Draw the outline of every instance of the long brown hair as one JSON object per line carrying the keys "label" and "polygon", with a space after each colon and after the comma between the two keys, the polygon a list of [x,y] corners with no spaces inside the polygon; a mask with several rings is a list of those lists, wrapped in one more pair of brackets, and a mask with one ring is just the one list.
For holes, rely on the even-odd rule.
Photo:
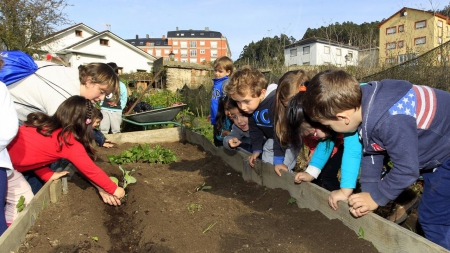
{"label": "long brown hair", "polygon": [[304,70],[300,69],[286,72],[280,79],[278,85],[276,93],[274,118],[275,130],[276,135],[279,140],[281,145],[284,146],[288,145],[292,141],[288,133],[287,110],[287,105],[290,99],[294,96],[300,91],[300,87],[304,86],[309,81],[309,77]]}
{"label": "long brown hair", "polygon": [[107,84],[107,92],[113,94],[112,101],[117,102],[120,98],[120,92],[119,79],[113,68],[108,65],[104,63],[90,63],[86,65],[81,65],[78,67],[79,73],[79,80],[82,85],[86,85],[86,80],[90,77],[92,83],[103,84]]}
{"label": "long brown hair", "polygon": [[63,102],[58,108],[54,115],[52,116],[39,112],[31,113],[27,116],[27,120],[23,123],[27,126],[36,128],[36,131],[44,136],[51,136],[54,131],[61,129],[61,132],[57,135],[59,147],[59,151],[63,148],[63,144],[68,147],[72,145],[67,138],[71,135],[79,142],[83,145],[87,153],[93,158],[95,155],[95,151],[91,145],[93,138],[92,124],[90,124],[92,120],[92,112],[93,106],[90,101],[81,96],[72,96]]}

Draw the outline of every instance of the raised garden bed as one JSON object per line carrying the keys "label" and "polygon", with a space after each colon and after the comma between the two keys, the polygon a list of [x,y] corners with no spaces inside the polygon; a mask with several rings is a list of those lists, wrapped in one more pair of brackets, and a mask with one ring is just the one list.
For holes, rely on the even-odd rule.
{"label": "raised garden bed", "polygon": [[[446,252],[444,249],[411,232],[372,214],[359,219],[351,218],[343,202],[337,212],[331,210],[326,203],[327,191],[311,184],[294,185],[291,175],[276,176],[268,164],[260,164],[256,170],[248,171],[242,159],[246,154],[232,152],[227,154],[221,149],[214,148],[203,136],[178,128],[115,135],[116,141],[121,143],[117,149],[100,149],[98,164],[110,174],[121,176],[118,166],[109,164],[106,154],[118,154],[123,150],[135,145],[126,142],[148,141],[149,138],[174,151],[178,158],[177,162],[163,165],[138,163],[123,165],[125,169],[138,168],[134,174],[138,183],[130,185],[126,203],[119,207],[111,207],[103,204],[93,187],[76,174],[69,183],[69,194],[63,195],[56,204],[52,204],[40,213],[39,217],[26,236],[26,241],[17,252],[234,252],[425,252]],[[189,142],[201,146],[200,148],[189,143],[175,142],[183,137]],[[213,187],[208,190],[195,191],[202,185]],[[0,247],[9,240],[0,241]],[[247,179],[257,182],[244,181],[242,175]],[[297,202],[292,204],[291,195]]]}

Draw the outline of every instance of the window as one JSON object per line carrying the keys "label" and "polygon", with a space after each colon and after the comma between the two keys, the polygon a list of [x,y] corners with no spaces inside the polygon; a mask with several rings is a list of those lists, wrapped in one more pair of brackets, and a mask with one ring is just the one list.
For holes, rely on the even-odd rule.
{"label": "window", "polygon": [[404,32],[404,25],[399,25],[398,27],[398,31],[399,33]]}
{"label": "window", "polygon": [[206,59],[204,58],[200,58],[200,63],[202,63],[206,61]]}
{"label": "window", "polygon": [[[143,45],[143,44],[142,40],[139,44],[139,45]],[[102,43],[100,39],[100,44],[102,44]]]}
{"label": "window", "polygon": [[205,50],[203,49],[201,49],[200,52],[200,54],[205,54]]}
{"label": "window", "polygon": [[417,45],[421,45],[426,44],[426,37],[418,37],[420,38],[415,38],[414,40],[414,44]]}
{"label": "window", "polygon": [[135,42],[134,41],[130,43],[132,43],[134,46]]}
{"label": "window", "polygon": [[212,58],[211,57],[210,62],[214,62],[216,59],[217,58]]}
{"label": "window", "polygon": [[341,56],[342,54],[341,49],[339,48],[337,49],[336,50],[336,54],[337,56]]}
{"label": "window", "polygon": [[191,49],[190,51],[190,55],[191,57],[196,56],[197,56],[197,50],[195,49]]}
{"label": "window", "polygon": [[443,21],[439,20],[438,21],[437,26],[440,28],[444,27],[443,26]]}
{"label": "window", "polygon": [[310,46],[306,46],[304,47],[303,47],[302,51],[303,49],[303,55],[308,54],[310,54]]}
{"label": "window", "polygon": [[387,43],[386,45],[386,49],[389,50],[397,48],[396,47],[396,42],[390,42],[392,43]]}
{"label": "window", "polygon": [[204,33],[200,33],[201,36],[204,36]]}
{"label": "window", "polygon": [[190,62],[193,63],[197,63],[197,58],[190,58]]}
{"label": "window", "polygon": [[290,56],[292,57],[297,56],[297,49],[295,48],[296,49],[291,49],[290,52]]}
{"label": "window", "polygon": [[160,45],[160,42],[156,42],[156,45]]}
{"label": "window", "polygon": [[407,61],[407,55],[403,54],[402,54],[398,56],[398,63],[400,64]]}
{"label": "window", "polygon": [[161,49],[156,49],[155,52],[155,56],[161,56]]}
{"label": "window", "polygon": [[353,59],[353,52],[352,51],[348,51],[348,55],[347,53],[349,59],[351,59],[349,60]]}
{"label": "window", "polygon": [[205,41],[200,41],[200,46],[205,46]]}
{"label": "window", "polygon": [[191,41],[190,43],[190,47],[193,48],[195,48],[197,44],[196,41]]}
{"label": "window", "polygon": [[173,45],[178,45],[178,41],[173,41]]}
{"label": "window", "polygon": [[187,63],[188,62],[187,58],[182,58],[180,62],[183,62]]}
{"label": "window", "polygon": [[104,39],[100,39],[100,45],[109,46],[109,40]]}
{"label": "window", "polygon": [[187,54],[187,50],[186,49],[182,49],[181,52],[181,57],[187,57],[188,55]]}
{"label": "window", "polygon": [[324,53],[326,54],[330,54],[330,47],[329,46],[325,46],[324,49]]}
{"label": "window", "polygon": [[191,33],[191,36],[195,36],[195,34],[193,33]]}
{"label": "window", "polygon": [[164,54],[169,54],[170,53],[168,49],[164,49]]}
{"label": "window", "polygon": [[310,62],[304,62],[303,65],[310,65]]}
{"label": "window", "polygon": [[438,44],[442,44],[442,37],[438,37]]}
{"label": "window", "polygon": [[214,33],[210,33],[210,36],[213,37],[214,37]]}
{"label": "window", "polygon": [[181,41],[180,43],[180,47],[183,48],[187,48],[187,41]]}
{"label": "window", "polygon": [[404,41],[402,40],[403,41],[398,41],[398,48],[403,48],[403,45]]}
{"label": "window", "polygon": [[151,45],[149,46],[153,46],[151,47],[155,46],[154,42],[148,43]]}
{"label": "window", "polygon": [[217,48],[217,42],[216,41],[212,41],[210,44],[210,47],[213,48]]}
{"label": "window", "polygon": [[177,32],[176,36],[180,36],[179,32],[178,34]]}
{"label": "window", "polygon": [[211,50],[211,57],[217,57],[217,50]]}
{"label": "window", "polygon": [[178,49],[174,49],[173,52],[174,54],[178,54]]}
{"label": "window", "polygon": [[395,34],[396,32],[396,27],[395,26],[393,27],[386,28],[386,35]]}
{"label": "window", "polygon": [[395,63],[395,58],[386,58],[386,62],[387,64],[391,64]]}
{"label": "window", "polygon": [[181,33],[181,36],[184,36],[184,33]]}
{"label": "window", "polygon": [[78,37],[82,37],[82,31],[80,30],[75,30],[75,35]]}
{"label": "window", "polygon": [[426,20],[422,20],[424,21],[419,21],[415,23],[415,29],[421,29],[426,27]]}

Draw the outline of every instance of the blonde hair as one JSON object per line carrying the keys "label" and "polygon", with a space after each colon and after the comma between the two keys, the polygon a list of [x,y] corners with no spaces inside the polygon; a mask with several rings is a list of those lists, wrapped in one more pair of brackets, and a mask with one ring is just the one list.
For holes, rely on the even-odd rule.
{"label": "blonde hair", "polygon": [[214,70],[222,68],[220,69],[222,69],[226,71],[230,71],[230,75],[229,73],[230,77],[232,73],[233,73],[234,67],[233,61],[228,57],[226,56],[222,56],[215,60],[214,65]]}
{"label": "blonde hair", "polygon": [[298,93],[299,93],[301,87],[305,85],[310,79],[304,70],[300,69],[286,72],[279,80],[277,89],[276,93],[274,119],[275,129],[275,133],[279,140],[281,145],[285,146],[290,143],[290,139],[288,135],[288,126],[286,113],[287,106],[286,106],[290,99]]}
{"label": "blonde hair", "polygon": [[86,65],[81,65],[78,67],[79,71],[79,80],[82,85],[86,85],[86,80],[90,77],[92,83],[101,84],[107,84],[107,93],[112,93],[113,97],[112,101],[117,102],[120,98],[119,78],[113,69],[108,65],[104,63],[90,63]]}
{"label": "blonde hair", "polygon": [[232,75],[228,84],[226,87],[226,93],[231,96],[237,94],[241,96],[246,96],[249,92],[252,97],[256,97],[260,96],[263,89],[267,89],[268,84],[263,74],[258,70],[247,65],[248,66],[244,66]]}

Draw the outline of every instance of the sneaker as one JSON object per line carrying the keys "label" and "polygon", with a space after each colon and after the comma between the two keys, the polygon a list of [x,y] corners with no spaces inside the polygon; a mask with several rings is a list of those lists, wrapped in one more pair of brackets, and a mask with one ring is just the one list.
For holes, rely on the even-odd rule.
{"label": "sneaker", "polygon": [[403,205],[396,203],[393,212],[386,218],[389,220],[396,223],[396,224],[400,224],[404,222],[407,218],[411,211],[418,208],[420,201],[421,197],[420,196],[416,194],[414,198],[410,201],[407,203]]}

